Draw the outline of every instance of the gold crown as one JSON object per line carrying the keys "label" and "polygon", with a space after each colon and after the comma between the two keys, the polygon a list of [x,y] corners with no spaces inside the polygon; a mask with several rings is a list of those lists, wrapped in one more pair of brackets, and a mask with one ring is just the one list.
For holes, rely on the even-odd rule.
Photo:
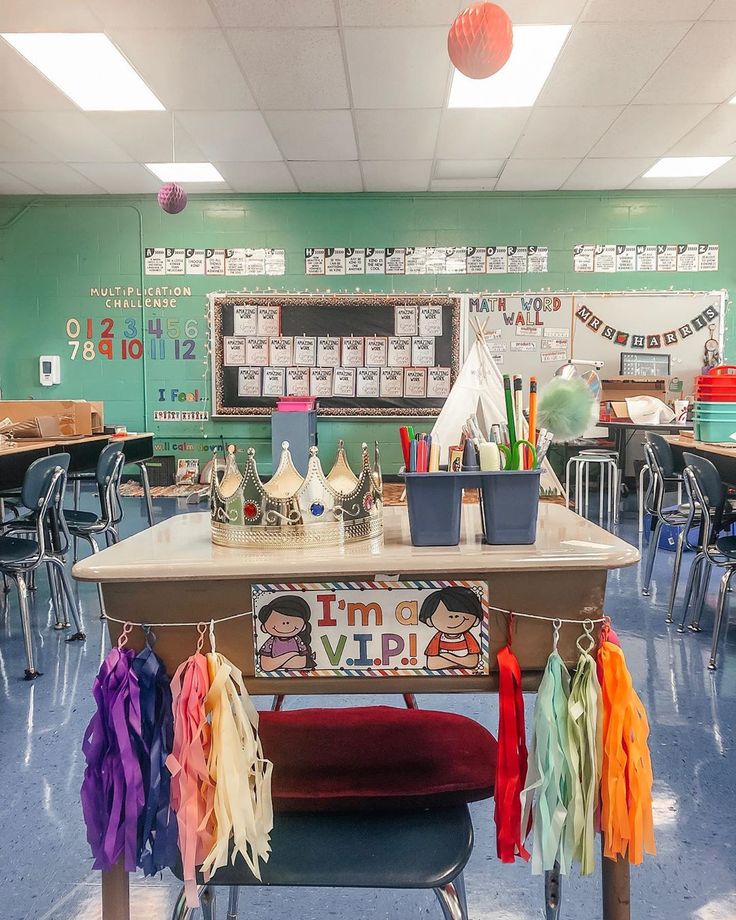
{"label": "gold crown", "polygon": [[334,465],[326,477],[323,471],[316,447],[311,447],[306,476],[302,477],[293,465],[288,442],[283,442],[279,466],[271,478],[265,485],[259,476],[253,447],[248,449],[246,466],[242,475],[235,460],[235,448],[230,445],[222,478],[213,477],[211,491],[212,539],[215,544],[231,546],[284,546],[335,545],[378,537],[382,532],[383,489],[378,446],[376,442],[373,464],[366,443],[362,445],[361,471],[356,477],[346,458],[344,444],[340,440]]}

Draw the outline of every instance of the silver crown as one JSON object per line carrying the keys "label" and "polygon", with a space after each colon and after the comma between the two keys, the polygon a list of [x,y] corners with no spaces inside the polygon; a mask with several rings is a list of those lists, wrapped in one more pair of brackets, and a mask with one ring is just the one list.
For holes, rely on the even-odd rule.
{"label": "silver crown", "polygon": [[311,447],[306,476],[302,477],[293,465],[288,442],[283,442],[280,460],[276,471],[267,483],[263,483],[258,473],[254,448],[248,448],[245,470],[242,475],[236,463],[234,446],[229,447],[222,479],[213,476],[211,491],[212,539],[215,544],[231,546],[286,546],[335,545],[378,537],[382,532],[383,489],[379,453],[377,443],[372,464],[367,445],[363,443],[360,474],[356,476],[346,458],[344,444],[340,440],[334,465],[326,477],[323,471],[316,447]]}

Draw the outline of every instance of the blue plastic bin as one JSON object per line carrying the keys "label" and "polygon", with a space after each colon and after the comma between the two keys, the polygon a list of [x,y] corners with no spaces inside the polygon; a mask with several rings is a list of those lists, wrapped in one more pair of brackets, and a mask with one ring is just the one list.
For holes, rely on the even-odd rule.
{"label": "blue plastic bin", "polygon": [[494,545],[523,545],[534,544],[536,537],[541,470],[517,471],[484,472],[476,474],[480,483],[484,535],[486,543]]}
{"label": "blue plastic bin", "polygon": [[435,472],[437,473],[404,473],[406,488],[411,540],[415,546],[453,546],[459,544],[461,519],[462,491],[468,484],[468,477],[475,477],[472,473]]}

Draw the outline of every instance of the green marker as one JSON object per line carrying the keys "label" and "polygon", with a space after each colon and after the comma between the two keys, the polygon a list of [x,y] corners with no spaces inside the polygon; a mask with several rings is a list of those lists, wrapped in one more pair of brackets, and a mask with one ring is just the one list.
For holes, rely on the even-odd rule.
{"label": "green marker", "polygon": [[507,423],[509,434],[509,441],[512,448],[516,441],[516,432],[512,393],[510,376],[504,373],[503,377],[505,402],[507,417]]}

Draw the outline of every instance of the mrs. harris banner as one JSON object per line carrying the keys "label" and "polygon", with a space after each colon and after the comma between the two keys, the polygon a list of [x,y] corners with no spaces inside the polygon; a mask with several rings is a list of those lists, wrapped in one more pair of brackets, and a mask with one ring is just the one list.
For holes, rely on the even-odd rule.
{"label": "mrs. harris banner", "polygon": [[590,330],[619,346],[637,349],[658,349],[664,347],[672,347],[713,323],[719,315],[718,309],[711,304],[688,322],[673,329],[661,332],[632,333],[628,331],[618,329],[593,313],[584,303],[575,312],[576,318]]}
{"label": "mrs. harris banner", "polygon": [[252,591],[253,629],[257,677],[357,677],[378,678],[402,675],[441,676],[485,675],[489,673],[488,636],[488,591],[486,582],[462,581],[426,581],[418,582],[366,582],[310,584],[254,584]]}

